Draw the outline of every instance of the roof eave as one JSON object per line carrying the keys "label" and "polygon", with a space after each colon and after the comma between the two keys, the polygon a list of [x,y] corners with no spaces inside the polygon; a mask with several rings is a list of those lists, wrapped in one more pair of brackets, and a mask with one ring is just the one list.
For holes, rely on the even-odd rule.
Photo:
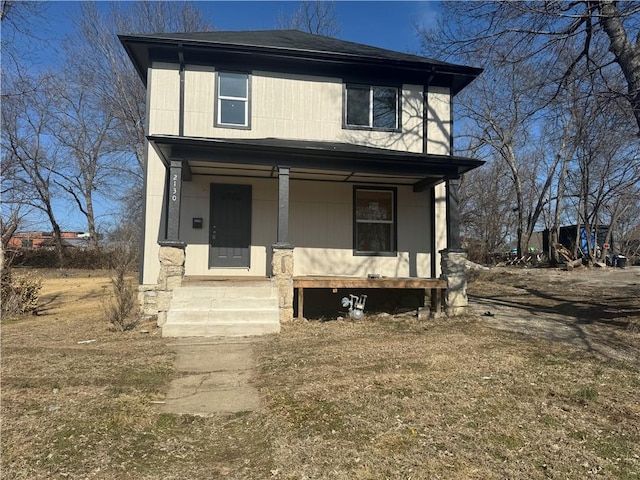
{"label": "roof eave", "polygon": [[138,60],[136,56],[133,51],[132,47],[135,41],[139,40],[139,37],[128,35],[118,35],[118,38],[123,46],[128,56],[142,81],[146,88],[147,82],[147,70],[149,61],[148,56],[148,49],[147,52],[147,57],[144,62]]}
{"label": "roof eave", "polygon": [[[300,60],[322,61],[362,66],[394,68],[408,72],[421,72],[434,74],[449,75],[458,81],[451,81],[452,94],[456,95],[482,73],[483,69],[474,67],[450,64],[443,64],[405,60],[399,60],[337,52],[324,52],[301,49],[293,49],[282,47],[243,45],[220,42],[189,39],[181,40],[154,37],[149,38],[127,35],[119,35],[119,39],[124,46],[140,77],[146,85],[146,71],[150,62],[149,50],[153,47],[165,48],[168,50],[181,48],[214,49],[220,53],[248,53]],[[133,48],[134,44],[141,45],[145,50],[144,58],[138,58]]]}

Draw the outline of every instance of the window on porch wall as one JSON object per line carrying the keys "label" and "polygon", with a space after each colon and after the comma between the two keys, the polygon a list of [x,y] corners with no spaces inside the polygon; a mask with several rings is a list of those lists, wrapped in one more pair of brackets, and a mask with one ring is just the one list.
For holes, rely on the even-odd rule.
{"label": "window on porch wall", "polygon": [[396,251],[396,189],[383,189],[361,188],[356,187],[354,197],[354,250],[356,254],[365,255],[395,255]]}

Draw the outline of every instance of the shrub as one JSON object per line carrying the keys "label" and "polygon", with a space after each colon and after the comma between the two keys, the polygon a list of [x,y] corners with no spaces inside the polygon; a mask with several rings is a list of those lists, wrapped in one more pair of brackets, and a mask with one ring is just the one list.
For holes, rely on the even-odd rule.
{"label": "shrub", "polygon": [[132,283],[126,277],[126,271],[119,270],[114,273],[111,279],[113,289],[114,297],[105,305],[104,310],[105,317],[117,330],[122,331],[128,330],[134,327],[137,321],[137,313],[136,290]]}
{"label": "shrub", "polygon": [[121,247],[108,245],[99,249],[66,248],[63,252],[62,263],[61,265],[56,250],[42,248],[38,249],[19,249],[13,252],[13,259],[12,264],[16,266],[43,268],[66,268],[89,269],[107,269],[114,268],[114,256],[118,254]]}
{"label": "shrub", "polygon": [[90,269],[105,269],[110,268],[111,257],[115,253],[108,248],[94,249],[68,248],[63,251],[63,262],[62,267],[65,268]]}
{"label": "shrub", "polygon": [[29,313],[36,313],[42,285],[42,279],[30,273],[25,274],[18,277],[14,277],[10,268],[5,266],[2,273],[1,298],[1,312],[3,317],[11,317],[22,314]]}
{"label": "shrub", "polygon": [[19,249],[15,251],[12,263],[15,266],[41,268],[60,268],[59,259],[55,250],[49,249]]}
{"label": "shrub", "polygon": [[126,276],[134,271],[137,263],[137,251],[130,242],[121,242],[114,247],[111,251],[111,265],[112,269],[111,282],[113,290],[113,297],[104,307],[104,313],[106,320],[110,322],[116,330],[123,331],[128,330],[134,327],[138,320],[137,301],[137,292],[135,286]]}

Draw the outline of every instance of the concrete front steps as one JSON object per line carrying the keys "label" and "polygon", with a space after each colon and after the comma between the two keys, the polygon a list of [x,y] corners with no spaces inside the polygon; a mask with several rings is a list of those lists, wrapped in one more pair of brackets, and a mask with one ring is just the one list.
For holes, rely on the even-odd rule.
{"label": "concrete front steps", "polygon": [[278,333],[280,329],[277,288],[269,279],[257,281],[221,281],[189,283],[174,289],[166,322],[162,327],[162,337],[227,337],[250,336]]}

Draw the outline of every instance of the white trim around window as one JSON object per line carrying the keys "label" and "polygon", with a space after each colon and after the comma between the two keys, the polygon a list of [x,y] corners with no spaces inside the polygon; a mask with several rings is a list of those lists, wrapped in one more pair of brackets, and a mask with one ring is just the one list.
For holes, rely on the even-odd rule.
{"label": "white trim around window", "polygon": [[215,119],[214,126],[219,127],[249,129],[251,113],[250,105],[251,89],[251,74],[245,73],[218,71],[216,75],[215,92],[216,97],[215,104]]}

